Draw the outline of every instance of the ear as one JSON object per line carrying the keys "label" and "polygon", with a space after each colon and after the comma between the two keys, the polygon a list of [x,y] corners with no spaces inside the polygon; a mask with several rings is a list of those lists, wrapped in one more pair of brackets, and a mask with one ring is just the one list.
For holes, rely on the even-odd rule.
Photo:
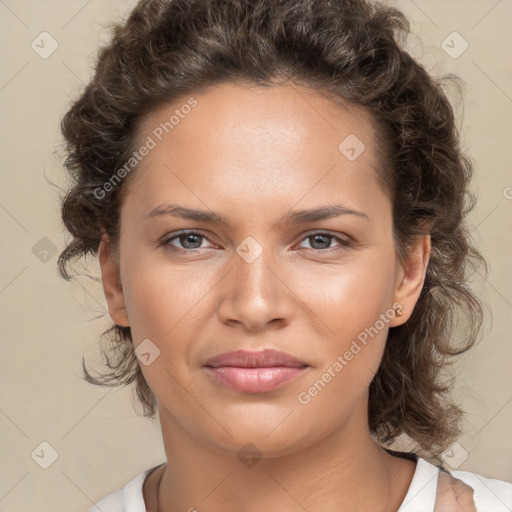
{"label": "ear", "polygon": [[119,267],[114,258],[108,236],[105,232],[102,236],[99,249],[99,263],[101,268],[103,289],[107,303],[109,315],[114,323],[123,327],[129,327],[129,321],[125,305],[124,295],[121,283]]}
{"label": "ear", "polygon": [[405,261],[399,266],[396,283],[394,298],[394,308],[397,313],[389,322],[390,327],[398,326],[406,322],[410,317],[423,287],[431,249],[430,238],[430,234],[417,237],[413,245],[409,247],[408,254]]}

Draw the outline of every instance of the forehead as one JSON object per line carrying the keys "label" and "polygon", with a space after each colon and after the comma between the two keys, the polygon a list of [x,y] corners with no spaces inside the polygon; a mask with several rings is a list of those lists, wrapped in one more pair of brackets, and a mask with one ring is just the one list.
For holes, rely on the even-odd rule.
{"label": "forehead", "polygon": [[[139,140],[144,135],[153,133],[159,142],[172,132],[176,141],[180,138],[188,138],[194,134],[203,135],[202,141],[214,140],[218,143],[227,143],[228,147],[241,138],[254,137],[255,142],[264,142],[273,136],[280,135],[289,143],[302,142],[306,134],[312,143],[323,140],[326,145],[334,143],[347,131],[370,143],[374,130],[374,124],[370,113],[364,108],[341,100],[330,94],[295,84],[264,86],[253,84],[228,82],[212,86],[201,92],[186,94],[168,103],[164,103],[152,109],[141,118],[136,129]],[[192,100],[195,105],[190,107]]]}
{"label": "forehead", "polygon": [[239,198],[247,202],[246,192],[265,201],[297,201],[306,194],[310,199],[337,190],[361,198],[371,192],[372,185],[376,186],[376,170],[378,166],[374,147],[375,131],[370,114],[362,108],[336,102],[317,91],[296,85],[266,86],[227,83],[214,86],[204,91],[185,95],[171,103],[161,105],[144,116],[138,125],[137,138],[140,143],[152,139],[155,146],[138,165],[129,188],[144,202],[145,211],[166,199],[176,188],[192,197],[210,196],[221,192],[235,201]]}

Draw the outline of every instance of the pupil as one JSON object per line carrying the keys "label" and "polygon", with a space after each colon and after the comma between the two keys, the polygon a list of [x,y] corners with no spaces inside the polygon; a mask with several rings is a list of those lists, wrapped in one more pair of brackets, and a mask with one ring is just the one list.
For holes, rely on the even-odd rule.
{"label": "pupil", "polygon": [[[322,244],[321,240],[323,239],[324,241],[323,246],[328,245],[328,242],[326,245],[325,240],[330,237],[326,236],[328,235],[314,235],[314,237],[315,243],[319,238],[321,246]],[[321,248],[325,248],[327,247],[323,247]]]}
{"label": "pupil", "polygon": [[[185,240],[185,242],[183,245],[187,248],[191,248],[187,246],[188,242],[192,239],[192,242],[190,243],[194,244],[194,238],[198,238],[198,236],[193,234],[185,234],[187,235],[183,235]],[[197,244],[197,241],[196,242]]]}

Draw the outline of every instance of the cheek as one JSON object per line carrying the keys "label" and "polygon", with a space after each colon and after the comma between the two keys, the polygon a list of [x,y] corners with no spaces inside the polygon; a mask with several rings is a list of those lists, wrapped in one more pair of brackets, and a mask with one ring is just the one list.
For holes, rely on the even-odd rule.
{"label": "cheek", "polygon": [[[170,269],[169,265],[161,264],[155,261],[145,263],[142,258],[137,262],[133,257],[131,262],[125,267],[129,276],[128,283],[124,288],[127,309],[134,347],[135,349],[144,342],[148,350],[139,349],[139,354],[149,351],[152,355],[150,364],[143,364],[144,360],[140,358],[139,365],[149,386],[159,398],[164,394],[171,403],[178,403],[181,398],[179,382],[183,381],[183,368],[190,350],[189,340],[193,338],[193,332],[187,332],[187,323],[197,314],[201,296],[205,294],[196,281],[190,279],[177,269]],[[150,344],[144,340],[151,340]]]}
{"label": "cheek", "polygon": [[347,318],[343,324],[343,319],[338,322],[338,335],[329,342],[323,342],[323,351],[322,364],[318,366],[301,388],[297,396],[297,407],[311,418],[329,415],[328,424],[338,423],[349,417],[351,412],[367,392],[370,384],[378,369],[384,351],[387,335],[387,326],[384,322],[382,328],[377,328],[375,320],[371,323],[360,319],[356,321],[352,318]]}
{"label": "cheek", "polygon": [[[332,407],[343,417],[345,407],[351,408],[368,387],[378,369],[384,350],[390,321],[394,314],[391,308],[393,295],[394,273],[393,269],[381,254],[367,254],[351,264],[330,274],[329,279],[317,275],[310,275],[307,282],[302,281],[301,288],[298,294],[308,297],[307,305],[320,318],[321,334],[317,350],[322,354],[321,363],[303,391],[303,400],[298,399],[298,403],[312,405],[311,409]],[[314,280],[317,284],[316,288],[311,286]]]}
{"label": "cheek", "polygon": [[318,325],[323,325],[323,333],[335,343],[355,337],[364,329],[374,325],[381,315],[390,309],[393,299],[395,271],[392,265],[393,253],[386,255],[386,251],[382,249],[376,250],[355,252],[349,255],[338,265],[325,265],[311,268],[295,276],[290,276],[294,291],[312,313],[321,321]]}
{"label": "cheek", "polygon": [[124,288],[127,309],[133,341],[135,349],[147,338],[152,344],[145,343],[159,356],[149,365],[140,364],[147,383],[158,394],[162,388],[172,401],[183,399],[179,391],[178,381],[190,387],[190,377],[188,369],[194,362],[194,350],[197,350],[197,341],[199,331],[207,322],[212,313],[211,299],[207,300],[217,280],[215,273],[193,271],[192,266],[172,264],[161,256],[143,254],[137,255],[134,251],[126,262],[127,284]]}
{"label": "cheek", "polygon": [[198,272],[192,273],[190,268],[170,263],[157,251],[152,255],[148,252],[139,254],[133,253],[127,258],[125,267],[127,286],[124,287],[125,301],[132,330],[145,337],[156,336],[160,337],[168,332],[170,335],[176,324],[189,315],[194,315],[194,310],[211,287],[206,279],[198,279]]}

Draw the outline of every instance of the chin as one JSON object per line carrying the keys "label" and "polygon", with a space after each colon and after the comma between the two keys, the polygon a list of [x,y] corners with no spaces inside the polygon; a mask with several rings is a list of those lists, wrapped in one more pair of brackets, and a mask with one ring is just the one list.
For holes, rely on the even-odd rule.
{"label": "chin", "polygon": [[254,418],[251,422],[251,415],[244,421],[235,423],[231,422],[228,429],[232,437],[221,428],[213,432],[205,433],[205,437],[216,450],[224,453],[228,452],[239,458],[248,457],[275,458],[290,455],[316,441],[308,436],[303,425],[300,431],[298,425],[287,424],[285,428],[283,424],[276,428],[286,415],[286,414],[277,422],[273,422],[271,427],[268,423]]}

